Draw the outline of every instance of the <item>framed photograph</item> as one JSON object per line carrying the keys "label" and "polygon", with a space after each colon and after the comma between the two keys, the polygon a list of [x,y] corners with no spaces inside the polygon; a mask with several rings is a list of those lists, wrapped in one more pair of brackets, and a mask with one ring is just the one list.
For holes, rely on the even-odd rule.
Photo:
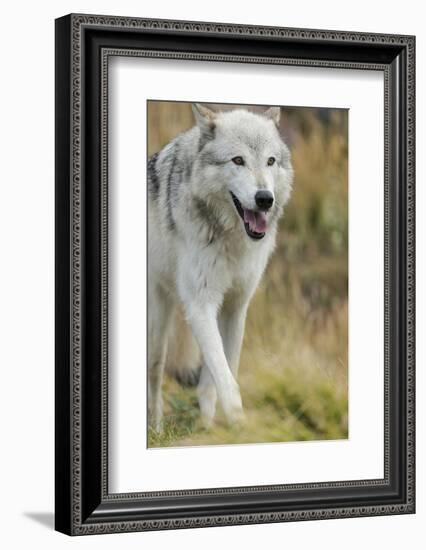
{"label": "framed photograph", "polygon": [[72,14],[56,20],[56,445],[56,530],[73,535],[415,513],[414,365],[415,37],[406,36]]}

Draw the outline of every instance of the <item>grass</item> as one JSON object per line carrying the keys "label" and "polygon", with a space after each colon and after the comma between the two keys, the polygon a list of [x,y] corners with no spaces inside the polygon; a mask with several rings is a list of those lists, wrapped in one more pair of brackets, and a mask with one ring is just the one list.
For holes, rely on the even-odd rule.
{"label": "grass", "polygon": [[[228,427],[220,411],[215,426],[206,431],[201,424],[195,390],[182,388],[172,379],[165,379],[164,390],[165,410],[164,429],[161,434],[149,431],[149,447],[342,439],[348,437],[348,398],[347,383],[348,313],[347,290],[348,277],[347,140],[347,112],[342,110],[324,110],[285,108],[281,130],[291,146],[295,176],[294,191],[281,223],[277,247],[249,309],[240,366],[239,382],[246,415],[245,426],[237,428]],[[149,103],[149,129],[150,153],[157,150],[178,133],[192,125],[189,104]]]}

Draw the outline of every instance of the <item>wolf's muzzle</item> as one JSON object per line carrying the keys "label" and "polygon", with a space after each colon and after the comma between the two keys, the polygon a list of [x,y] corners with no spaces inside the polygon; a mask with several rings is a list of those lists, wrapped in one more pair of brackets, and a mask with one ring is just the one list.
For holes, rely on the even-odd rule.
{"label": "wolf's muzzle", "polygon": [[246,233],[251,239],[258,240],[262,239],[265,235],[267,227],[266,215],[265,211],[260,210],[256,211],[244,208],[236,196],[231,192],[231,196],[236,209],[243,222]]}

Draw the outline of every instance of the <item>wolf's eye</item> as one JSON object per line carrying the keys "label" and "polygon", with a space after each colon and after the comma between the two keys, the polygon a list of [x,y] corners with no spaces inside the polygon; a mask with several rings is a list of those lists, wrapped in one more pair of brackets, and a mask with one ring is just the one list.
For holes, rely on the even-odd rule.
{"label": "wolf's eye", "polygon": [[232,157],[232,162],[237,165],[239,166],[243,166],[244,164],[244,160],[241,156],[237,156],[233,158]]}
{"label": "wolf's eye", "polygon": [[269,157],[267,163],[268,166],[272,166],[275,162],[277,160],[273,157]]}

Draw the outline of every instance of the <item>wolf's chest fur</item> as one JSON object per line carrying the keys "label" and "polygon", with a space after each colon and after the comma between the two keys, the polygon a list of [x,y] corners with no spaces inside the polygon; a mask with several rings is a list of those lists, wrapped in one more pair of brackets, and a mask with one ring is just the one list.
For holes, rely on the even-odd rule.
{"label": "wolf's chest fur", "polygon": [[259,279],[264,270],[274,245],[275,236],[271,233],[262,243],[249,243],[246,237],[242,242],[238,235],[225,233],[209,244],[205,244],[204,235],[191,232],[192,238],[178,244],[175,266],[171,266],[171,276],[170,281],[172,285],[172,273],[186,273],[185,287],[190,288],[193,293],[200,295],[207,292],[218,302],[222,302],[226,295],[241,292],[255,284]]}

